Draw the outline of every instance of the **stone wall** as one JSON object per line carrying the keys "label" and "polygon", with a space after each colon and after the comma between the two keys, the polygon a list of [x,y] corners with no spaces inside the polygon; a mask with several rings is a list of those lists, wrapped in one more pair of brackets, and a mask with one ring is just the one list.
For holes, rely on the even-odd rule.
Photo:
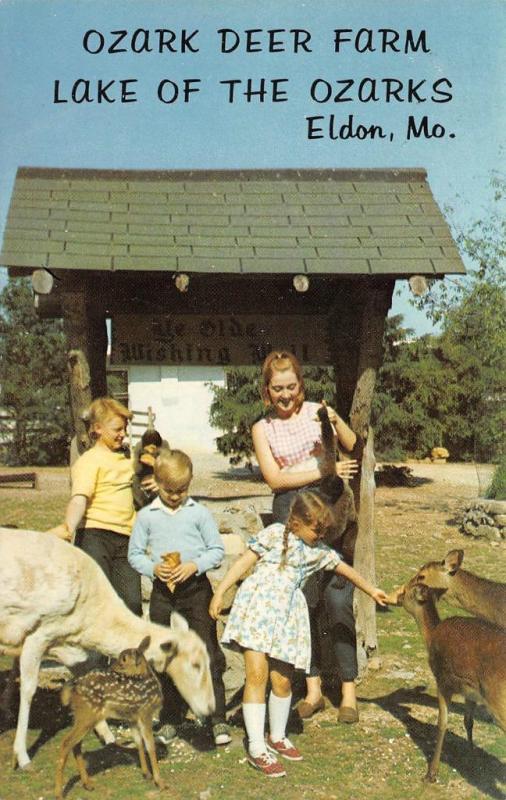
{"label": "stone wall", "polygon": [[487,539],[492,542],[499,542],[506,539],[506,501],[490,500],[478,498],[469,502],[464,508],[460,530],[466,535]]}

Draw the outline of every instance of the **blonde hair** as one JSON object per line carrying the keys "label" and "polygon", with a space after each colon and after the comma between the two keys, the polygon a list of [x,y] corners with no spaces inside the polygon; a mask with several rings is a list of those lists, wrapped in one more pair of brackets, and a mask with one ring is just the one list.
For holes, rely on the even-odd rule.
{"label": "blonde hair", "polygon": [[154,477],[157,483],[161,483],[165,481],[183,481],[187,476],[190,481],[193,476],[193,465],[189,456],[181,450],[171,450],[163,449],[154,461]]}
{"label": "blonde hair", "polygon": [[133,413],[127,407],[110,397],[102,397],[94,400],[89,407],[87,413],[87,420],[89,427],[90,435],[96,435],[94,428],[97,424],[102,425],[112,418],[118,416],[126,422],[132,419]]}
{"label": "blonde hair", "polygon": [[298,412],[305,398],[304,389],[304,382],[301,365],[297,358],[291,353],[287,351],[272,351],[265,359],[262,366],[262,379],[261,394],[263,402],[267,406],[271,405],[271,400],[269,390],[269,385],[272,379],[274,372],[280,372],[292,370],[296,376],[299,386],[299,392],[296,400],[295,411]]}
{"label": "blonde hair", "polygon": [[294,518],[313,529],[324,542],[329,543],[335,540],[338,531],[337,520],[332,505],[317,491],[306,490],[297,494],[292,502],[283,535],[283,545],[280,566],[285,565],[292,522]]}

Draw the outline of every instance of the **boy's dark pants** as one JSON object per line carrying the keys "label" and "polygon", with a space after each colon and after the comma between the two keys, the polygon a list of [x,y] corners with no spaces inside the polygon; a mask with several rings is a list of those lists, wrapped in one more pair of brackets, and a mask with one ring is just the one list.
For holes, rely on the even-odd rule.
{"label": "boy's dark pants", "polygon": [[76,537],[76,545],[94,559],[102,569],[117,593],[135,615],[142,616],[141,582],[139,573],[128,563],[128,551],[129,537],[111,530],[92,528],[86,528],[79,531]]}
{"label": "boy's dark pants", "polygon": [[[209,654],[212,680],[216,704],[216,709],[210,720],[213,724],[225,721],[225,691],[222,677],[226,665],[224,656],[217,639],[216,622],[210,617],[208,609],[213,593],[209,580],[206,575],[192,577],[185,582],[177,585],[173,594],[164,583],[155,577],[150,603],[150,620],[163,625],[169,625],[171,612],[176,611],[186,619],[191,629],[199,635],[206,645]],[[164,703],[161,715],[161,721],[177,724],[182,721],[186,709],[186,705],[174,684],[167,676],[161,675]]]}

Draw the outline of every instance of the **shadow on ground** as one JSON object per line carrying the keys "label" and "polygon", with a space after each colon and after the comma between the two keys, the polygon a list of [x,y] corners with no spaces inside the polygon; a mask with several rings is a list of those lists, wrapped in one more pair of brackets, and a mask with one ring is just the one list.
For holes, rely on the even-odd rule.
{"label": "shadow on ground", "polygon": [[[458,710],[460,715],[450,714],[449,724],[444,741],[441,761],[453,769],[472,786],[498,800],[504,800],[505,796],[499,784],[506,780],[506,767],[499,759],[483,750],[476,742],[479,731],[474,732],[474,747],[470,746],[466,738],[463,720],[463,703],[452,703],[451,712]],[[360,698],[360,702],[364,704],[369,703],[377,705],[400,721],[413,742],[423,752],[428,764],[433,754],[437,732],[437,700],[424,692],[425,686],[408,689],[403,688],[386,695],[370,698]],[[435,724],[424,722],[414,717],[411,712],[412,705],[429,707],[433,709]],[[485,712],[480,710],[475,716],[475,720],[486,720]],[[462,730],[463,735],[454,734],[455,728]]]}

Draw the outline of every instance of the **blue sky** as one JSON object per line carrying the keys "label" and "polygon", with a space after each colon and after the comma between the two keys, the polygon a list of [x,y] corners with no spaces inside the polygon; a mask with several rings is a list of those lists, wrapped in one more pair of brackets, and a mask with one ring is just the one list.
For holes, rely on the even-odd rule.
{"label": "blue sky", "polygon": [[[177,169],[288,167],[424,167],[439,206],[452,205],[459,226],[482,215],[491,196],[490,173],[504,162],[505,85],[506,4],[500,0],[370,0],[366,1],[234,0],[212,3],[207,0],[113,0],[0,0],[0,64],[3,77],[0,88],[0,234],[3,229],[17,166]],[[386,140],[353,140],[307,139],[307,116],[332,114],[344,123],[352,113],[356,123],[381,125],[387,134]],[[381,52],[380,28],[396,29],[403,50],[406,30],[425,31],[429,52]],[[281,103],[247,101],[241,93],[249,77],[255,82],[280,78],[289,100]],[[428,98],[424,103],[384,102],[384,78],[422,83],[418,94]],[[311,83],[318,78],[336,88],[337,81],[352,80],[349,103],[319,103],[311,98]],[[109,31],[128,30],[119,47],[128,44],[135,29],[149,29],[152,52],[106,53],[113,39]],[[113,82],[108,95],[116,98],[115,103],[71,103],[72,84],[79,79],[89,80],[92,97],[96,98],[96,81]],[[444,126],[447,134],[441,138],[406,140],[406,122],[410,114]],[[157,52],[154,31],[157,27],[175,31],[178,52]],[[431,324],[407,307],[404,291],[392,310],[405,313],[407,322],[423,333]],[[357,100],[357,86],[364,77],[377,80],[378,101],[365,103]],[[181,90],[177,101],[169,105],[156,98],[160,81],[173,81]],[[451,83],[452,102],[436,103],[431,100],[433,82],[444,79]],[[236,30],[240,46],[232,53],[220,52],[220,27]],[[83,47],[84,34],[91,29],[104,35],[104,52],[93,54]],[[358,30],[372,29],[374,52],[357,52],[353,42]],[[293,28],[308,30],[310,52],[293,53]],[[183,79],[201,80],[188,103],[180,102]],[[219,81],[242,80],[235,102],[227,103],[227,87]],[[181,30],[199,32],[189,41],[196,52],[180,52]],[[128,91],[135,91],[136,102],[120,103],[120,80],[129,80]],[[347,42],[335,53],[334,29],[352,29]],[[262,51],[246,53],[246,28],[262,30],[252,37]],[[268,29],[283,29],[275,37],[282,52],[267,52]],[[96,33],[89,36],[89,50],[97,50],[101,39]],[[54,103],[55,80],[60,81],[58,98],[69,102]]]}

